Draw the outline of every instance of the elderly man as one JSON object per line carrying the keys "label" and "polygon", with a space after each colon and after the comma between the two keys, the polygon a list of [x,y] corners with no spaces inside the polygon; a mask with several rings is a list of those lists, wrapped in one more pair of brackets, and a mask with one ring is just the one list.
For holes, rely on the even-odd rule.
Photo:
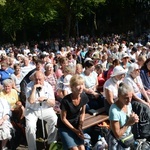
{"label": "elderly man", "polygon": [[31,150],[36,150],[36,125],[38,118],[41,119],[45,120],[47,122],[48,130],[48,136],[47,141],[48,139],[48,144],[56,140],[57,130],[55,127],[55,126],[57,122],[57,117],[53,109],[53,107],[55,104],[54,92],[52,87],[49,83],[44,81],[44,74],[40,71],[36,71],[34,75],[34,81],[32,81],[27,85],[26,98],[27,98],[26,103],[25,113],[26,123],[26,136],[28,144],[28,149]]}

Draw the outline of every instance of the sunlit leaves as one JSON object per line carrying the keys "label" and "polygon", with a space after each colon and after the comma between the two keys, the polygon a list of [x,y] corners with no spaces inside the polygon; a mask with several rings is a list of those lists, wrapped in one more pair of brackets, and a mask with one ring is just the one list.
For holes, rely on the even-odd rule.
{"label": "sunlit leaves", "polygon": [[5,5],[6,1],[7,0],[0,0],[0,5],[3,6]]}

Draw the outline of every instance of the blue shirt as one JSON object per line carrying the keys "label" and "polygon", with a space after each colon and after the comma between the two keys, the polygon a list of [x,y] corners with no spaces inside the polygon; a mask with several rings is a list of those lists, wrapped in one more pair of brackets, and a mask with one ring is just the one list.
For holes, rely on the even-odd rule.
{"label": "blue shirt", "polygon": [[11,68],[6,69],[8,70],[4,70],[0,69],[0,81],[2,84],[2,81],[6,79],[11,78],[11,76],[14,72],[15,71]]}
{"label": "blue shirt", "polygon": [[148,71],[144,69],[141,69],[140,72],[140,76],[142,80],[145,91],[146,90],[150,89],[150,78],[149,80],[150,77],[148,75]]}
{"label": "blue shirt", "polygon": [[[123,111],[122,111],[115,103],[111,105],[109,112],[109,120],[112,121],[118,121],[120,125],[120,127],[123,127],[125,124],[128,118],[128,116],[130,116],[132,110],[131,103],[128,105],[128,112],[126,113]],[[124,132],[123,136],[128,135],[131,131],[131,126],[129,126],[125,133]]]}

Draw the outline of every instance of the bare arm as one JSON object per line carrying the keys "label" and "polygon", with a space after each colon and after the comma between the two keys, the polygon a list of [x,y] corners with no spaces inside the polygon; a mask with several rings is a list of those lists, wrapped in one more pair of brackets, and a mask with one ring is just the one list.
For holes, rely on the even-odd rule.
{"label": "bare arm", "polygon": [[82,122],[82,124],[85,118],[85,112],[86,106],[85,104],[82,108],[82,110],[80,116],[80,122]]}
{"label": "bare arm", "polygon": [[77,129],[72,126],[74,125],[70,124],[70,123],[66,117],[67,115],[67,111],[65,111],[61,110],[61,119],[64,124],[74,132],[77,132]]}
{"label": "bare arm", "polygon": [[109,90],[105,88],[104,91],[105,89],[105,97],[108,102],[110,105],[114,103],[113,97],[114,99],[113,94],[110,90]]}
{"label": "bare arm", "polygon": [[47,99],[47,102],[49,106],[53,107],[55,104],[55,99]]}
{"label": "bare arm", "polygon": [[[61,110],[61,119],[64,124],[74,132],[80,137],[83,138],[83,134],[81,130],[80,132],[80,129],[76,129],[67,119],[66,117],[67,115],[67,111],[65,111]],[[83,117],[83,116],[82,115],[82,117]],[[81,119],[81,118],[80,117],[80,119]]]}
{"label": "bare arm", "polygon": [[2,125],[7,119],[8,121],[9,116],[7,115],[3,116],[0,120],[0,125]]}
{"label": "bare arm", "polygon": [[134,92],[133,95],[134,100],[135,100],[149,106],[150,107],[149,103],[146,102],[137,96],[136,95]]}
{"label": "bare arm", "polygon": [[113,121],[109,122],[111,123],[112,130],[114,134],[117,139],[121,138],[128,128],[130,126],[138,122],[139,120],[138,116],[134,113],[132,113],[127,121],[124,126],[121,127],[119,121]]}
{"label": "bare arm", "polygon": [[148,103],[150,103],[150,100],[147,93],[143,87],[141,90],[141,92],[142,94]]}
{"label": "bare arm", "polygon": [[34,104],[36,100],[35,99],[36,87],[34,85],[31,92],[31,94],[28,99],[29,103],[33,104],[33,102]]}

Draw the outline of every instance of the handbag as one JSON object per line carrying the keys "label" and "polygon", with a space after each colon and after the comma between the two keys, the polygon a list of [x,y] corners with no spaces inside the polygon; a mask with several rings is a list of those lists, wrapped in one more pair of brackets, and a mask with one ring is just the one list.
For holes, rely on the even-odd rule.
{"label": "handbag", "polygon": [[128,134],[128,135],[121,137],[123,138],[117,139],[116,138],[113,133],[114,132],[110,131],[110,134],[117,140],[120,145],[124,148],[132,147],[133,146],[135,142],[134,135],[131,133]]}
{"label": "handbag", "polygon": [[134,135],[131,133],[118,140],[119,143],[123,148],[127,148],[133,146],[135,142]]}

